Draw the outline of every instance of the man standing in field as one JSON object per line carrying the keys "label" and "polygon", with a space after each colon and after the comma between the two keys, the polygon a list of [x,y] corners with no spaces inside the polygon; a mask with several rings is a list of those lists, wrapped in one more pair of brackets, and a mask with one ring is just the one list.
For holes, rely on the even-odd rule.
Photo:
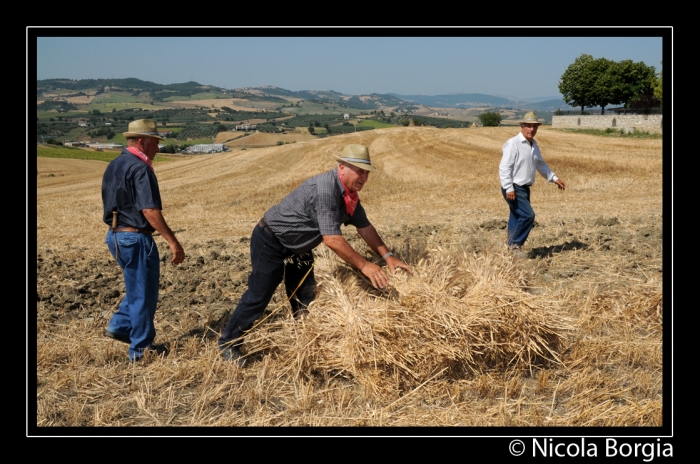
{"label": "man standing in field", "polygon": [[168,242],[172,255],[172,265],[180,264],[185,258],[184,250],[163,217],[160,193],[152,162],[159,150],[158,143],[162,138],[158,136],[156,123],[148,119],[132,121],[124,135],[127,139],[127,146],[118,157],[109,164],[104,174],[102,183],[103,221],[110,226],[105,239],[110,251],[122,269],[126,288],[126,294],[117,311],[112,317],[105,332],[105,336],[129,344],[128,357],[131,362],[141,360],[146,350],[164,351],[163,347],[152,345],[155,337],[154,317],[159,293],[160,262],[158,249],[152,235],[155,230]]}
{"label": "man standing in field", "polygon": [[352,248],[342,236],[340,225],[352,224],[369,247],[384,259],[392,275],[397,267],[412,273],[409,266],[393,256],[367,218],[358,194],[367,180],[370,172],[377,169],[371,164],[368,147],[357,144],[349,144],[344,147],[336,168],[308,179],[279,203],[268,210],[253,230],[250,244],[252,269],[248,281],[248,288],[234,311],[218,341],[224,359],[243,365],[243,359],[239,349],[241,342],[240,338],[263,313],[282,279],[295,316],[303,313],[314,298],[316,284],[313,271],[313,249],[322,242],[345,261],[360,270],[371,282],[375,288],[386,288],[389,278],[380,266],[367,260]]}
{"label": "man standing in field", "polygon": [[542,158],[538,144],[534,139],[540,124],[534,112],[528,112],[520,122],[521,132],[516,136],[508,140],[502,147],[502,158],[499,169],[502,193],[510,209],[507,244],[515,256],[520,257],[528,256],[522,252],[522,248],[534,224],[535,214],[530,203],[530,186],[534,184],[536,169],[549,182],[556,183],[559,189],[565,190],[565,183],[556,176]]}

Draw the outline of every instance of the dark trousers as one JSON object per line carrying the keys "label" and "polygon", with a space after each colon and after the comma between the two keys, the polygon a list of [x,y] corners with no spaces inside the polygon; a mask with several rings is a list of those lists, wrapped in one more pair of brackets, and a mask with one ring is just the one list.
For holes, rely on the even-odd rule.
{"label": "dark trousers", "polygon": [[505,189],[501,188],[503,196],[508,204],[510,210],[510,214],[508,224],[508,234],[507,243],[510,247],[523,245],[528,237],[534,225],[535,213],[530,204],[530,187],[513,184],[516,197],[516,199],[512,201],[507,200]]}
{"label": "dark trousers", "polygon": [[[294,293],[294,297],[290,301],[295,316],[308,306],[315,296],[316,283],[312,267],[314,260],[312,252],[299,255],[292,252],[280,244],[277,239],[269,235],[260,225],[256,225],[251,236],[250,249],[252,269],[248,279],[248,288],[231,316],[218,341],[219,347],[223,349],[227,346],[239,346],[242,342],[240,338],[264,312],[280,282],[284,279],[286,292],[288,297]],[[304,276],[306,277],[301,286],[297,289]]]}

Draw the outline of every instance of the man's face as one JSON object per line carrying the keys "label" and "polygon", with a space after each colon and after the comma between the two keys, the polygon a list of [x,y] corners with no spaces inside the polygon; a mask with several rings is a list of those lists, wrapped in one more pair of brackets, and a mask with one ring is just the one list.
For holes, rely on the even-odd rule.
{"label": "man's face", "polygon": [[536,134],[538,129],[539,124],[529,123],[522,123],[521,126],[521,132],[524,137],[530,142],[532,141]]}
{"label": "man's face", "polygon": [[158,139],[150,137],[144,137],[140,139],[141,150],[149,159],[153,160],[155,156],[159,151],[158,143]]}
{"label": "man's face", "polygon": [[352,165],[341,164],[339,166],[339,173],[346,187],[352,192],[359,192],[362,188],[364,184],[368,179],[369,171],[361,169]]}

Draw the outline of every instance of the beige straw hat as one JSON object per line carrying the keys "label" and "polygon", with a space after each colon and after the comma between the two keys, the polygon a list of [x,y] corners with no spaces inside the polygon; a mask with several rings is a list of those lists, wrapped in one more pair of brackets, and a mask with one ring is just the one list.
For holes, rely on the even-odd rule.
{"label": "beige straw hat", "polygon": [[370,163],[370,156],[368,148],[359,144],[348,144],[343,148],[340,158],[339,156],[335,156],[338,160],[344,163],[350,164],[364,170],[371,171],[376,171],[377,169]]}
{"label": "beige straw hat", "polygon": [[519,121],[520,124],[527,123],[533,124],[532,123],[541,125],[542,124],[538,119],[535,113],[531,111],[531,112],[526,113],[521,121]]}
{"label": "beige straw hat", "polygon": [[150,137],[155,138],[161,140],[165,140],[159,136],[156,123],[150,119],[141,119],[130,122],[128,126],[128,131],[122,134],[127,138],[131,138]]}

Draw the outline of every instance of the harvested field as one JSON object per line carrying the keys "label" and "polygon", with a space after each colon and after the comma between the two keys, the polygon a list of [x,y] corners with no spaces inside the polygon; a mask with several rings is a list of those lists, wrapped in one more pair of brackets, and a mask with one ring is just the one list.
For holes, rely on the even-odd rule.
{"label": "harvested field", "polygon": [[95,97],[95,95],[87,95],[83,96],[76,96],[67,98],[66,101],[76,104],[88,104],[92,102],[92,101]]}
{"label": "harvested field", "polygon": [[214,142],[215,144],[224,143],[231,142],[231,141],[239,139],[249,134],[245,132],[241,131],[224,131],[217,133]]}
{"label": "harvested field", "polygon": [[304,129],[304,131],[300,131],[280,133],[266,133],[260,132],[252,134],[242,139],[238,138],[225,144],[234,149],[248,146],[258,147],[263,146],[275,146],[280,142],[288,144],[316,140],[317,138]]}
{"label": "harvested field", "polygon": [[221,108],[225,106],[238,111],[249,111],[257,109],[263,109],[270,110],[280,106],[279,102],[256,101],[251,103],[249,100],[234,98],[216,98],[218,99],[186,100],[181,100],[168,102],[168,105],[178,108],[198,108],[202,107],[211,108]]}
{"label": "harvested field", "polygon": [[[668,425],[664,408],[663,346],[662,185],[662,140],[595,137],[541,128],[536,137],[550,166],[568,185],[564,193],[539,177],[531,192],[537,222],[525,247],[530,258],[514,260],[503,247],[508,211],[497,180],[501,146],[517,128],[438,129],[425,127],[404,127],[361,132],[279,146],[174,160],[156,165],[166,218],[189,255],[180,267],[170,266],[167,243],[157,236],[162,261],[160,299],[156,317],[157,343],[167,343],[171,352],[136,365],[126,363],[126,346],[101,335],[124,292],[121,274],[104,244],[100,183],[106,162],[38,158],[36,347],[37,351],[36,423],[39,428],[86,426],[331,426],[590,427],[657,427]],[[394,253],[414,268],[414,276],[398,272],[385,292],[376,289],[322,245],[315,250],[318,295],[305,319],[295,320],[280,287],[260,324],[245,340],[246,368],[222,361],[215,340],[247,285],[249,235],[262,214],[310,176],[334,167],[334,156],[348,142],[368,145],[377,168],[360,194],[371,221]],[[352,228],[344,228],[345,237],[357,250],[379,263]]]}

